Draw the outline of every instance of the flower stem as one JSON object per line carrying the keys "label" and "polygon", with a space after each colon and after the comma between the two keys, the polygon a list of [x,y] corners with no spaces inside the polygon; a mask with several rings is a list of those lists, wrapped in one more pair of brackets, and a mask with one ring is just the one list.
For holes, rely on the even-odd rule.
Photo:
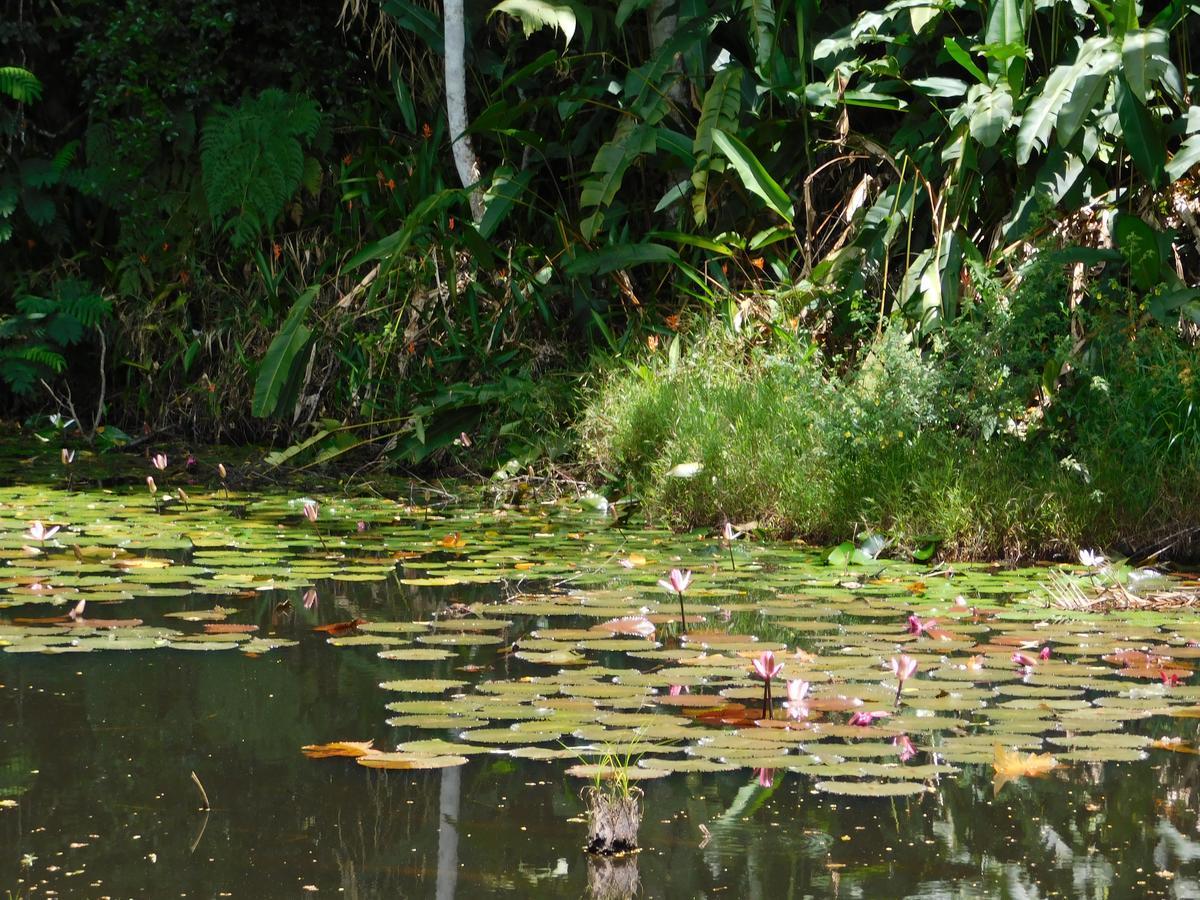
{"label": "flower stem", "polygon": [[681,629],[681,634],[687,630],[686,616],[684,606],[684,595],[681,590],[678,595],[679,597],[681,613],[681,620],[682,624]]}

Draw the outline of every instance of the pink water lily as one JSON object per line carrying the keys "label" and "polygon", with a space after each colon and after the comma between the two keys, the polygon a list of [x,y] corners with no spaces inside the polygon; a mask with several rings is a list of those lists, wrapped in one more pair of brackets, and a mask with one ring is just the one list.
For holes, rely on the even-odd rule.
{"label": "pink water lily", "polygon": [[859,711],[852,714],[848,724],[855,726],[865,727],[873,725],[875,720],[891,716],[889,712],[876,710],[877,711]]}
{"label": "pink water lily", "polygon": [[1020,668],[1030,669],[1037,665],[1038,660],[1026,653],[1018,651],[1013,653],[1010,660]]}
{"label": "pink water lily", "polygon": [[156,470],[165,471],[168,466],[168,456],[164,453],[157,453],[151,459],[151,463]]}
{"label": "pink water lily", "polygon": [[54,526],[48,529],[39,521],[34,521],[26,535],[30,538],[42,543],[52,538],[60,531],[60,526]]}
{"label": "pink water lily", "polygon": [[918,636],[931,630],[936,627],[937,623],[935,620],[928,620],[922,621],[917,615],[913,614],[908,617],[908,632]]}
{"label": "pink water lily", "polygon": [[82,619],[87,600],[82,598],[67,615],[71,621],[79,621]]}
{"label": "pink water lily", "polygon": [[670,685],[669,690],[669,696],[678,696],[684,693],[690,693],[690,688],[686,685]]}
{"label": "pink water lily", "polygon": [[317,524],[319,512],[319,504],[311,500],[306,500],[303,505],[302,511],[304,516],[313,526],[323,548],[327,549],[323,536]]}
{"label": "pink water lily", "polygon": [[753,668],[758,677],[762,679],[764,684],[763,701],[763,717],[769,719],[772,715],[771,681],[782,671],[784,664],[776,662],[773,652],[768,650],[763,652],[753,660]]}
{"label": "pink water lily", "polygon": [[787,708],[789,717],[795,719],[807,718],[809,714],[809,709],[805,701],[810,692],[810,682],[794,679],[787,682],[788,701],[783,705]]}
{"label": "pink water lily", "polygon": [[1039,654],[1039,659],[1042,661],[1048,661],[1051,657],[1051,647],[1048,645],[1044,645]]}
{"label": "pink water lily", "polygon": [[895,702],[898,707],[904,683],[916,673],[918,668],[917,660],[905,654],[901,654],[898,658],[892,656],[888,665],[898,681]]}
{"label": "pink water lily", "polygon": [[761,653],[758,657],[754,659],[753,664],[755,671],[760,678],[768,682],[778,676],[785,665],[781,662],[777,663],[774,656],[773,652],[768,650]]}
{"label": "pink water lily", "polygon": [[684,572],[678,569],[672,569],[667,579],[662,579],[658,580],[658,585],[671,593],[682,595],[690,585],[692,578],[691,570]]}
{"label": "pink water lily", "polygon": [[690,570],[685,572],[678,569],[672,569],[667,579],[658,579],[658,585],[668,592],[676,594],[679,598],[681,615],[681,628],[686,632],[686,617],[684,605],[684,593],[692,581],[692,574]]}
{"label": "pink water lily", "polygon": [[314,609],[318,606],[319,600],[318,594],[315,588],[310,588],[305,593],[303,597],[303,605],[305,609],[310,610]]}
{"label": "pink water lily", "polygon": [[916,755],[917,751],[910,738],[906,735],[898,735],[892,740],[893,745],[897,748],[900,761],[903,763],[908,761]]}
{"label": "pink water lily", "polygon": [[757,768],[756,771],[759,785],[764,788],[772,788],[775,769],[763,768]]}

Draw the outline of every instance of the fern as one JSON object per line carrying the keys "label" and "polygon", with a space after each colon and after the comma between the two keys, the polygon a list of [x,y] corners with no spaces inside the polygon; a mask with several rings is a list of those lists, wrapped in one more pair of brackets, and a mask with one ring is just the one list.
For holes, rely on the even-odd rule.
{"label": "fern", "polygon": [[256,98],[243,100],[237,107],[221,107],[205,121],[200,144],[203,187],[213,222],[228,218],[225,225],[235,246],[245,246],[271,227],[305,180],[305,148],[312,144],[322,124],[322,116],[315,102],[308,97],[268,88]]}
{"label": "fern", "polygon": [[23,294],[15,300],[16,314],[0,319],[0,377],[17,394],[31,393],[38,379],[63,372],[66,368],[65,348],[80,343],[91,329],[102,326],[111,314],[111,303],[84,281],[72,279],[59,282],[52,297]]}
{"label": "fern", "polygon": [[20,103],[32,103],[40,99],[42,91],[42,84],[32,73],[22,68],[9,66],[0,66],[0,93]]}

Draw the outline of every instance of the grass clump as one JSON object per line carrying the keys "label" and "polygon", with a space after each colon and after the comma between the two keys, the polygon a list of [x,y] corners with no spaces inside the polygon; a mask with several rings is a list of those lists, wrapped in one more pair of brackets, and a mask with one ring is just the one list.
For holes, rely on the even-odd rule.
{"label": "grass clump", "polygon": [[[649,516],[683,528],[755,520],[773,534],[831,543],[868,531],[887,535],[902,546],[915,547],[936,538],[948,558],[1028,558],[1073,554],[1080,545],[1185,556],[1195,550],[1200,516],[1192,500],[1200,487],[1200,429],[1193,378],[1200,354],[1168,330],[1139,322],[1134,302],[1100,304],[1090,320],[1062,306],[1054,277],[1032,277],[1010,298],[995,290],[921,347],[899,325],[865,337],[851,353],[831,354],[804,332],[781,330],[778,321],[736,332],[726,324],[714,324],[677,360],[661,354],[611,374],[595,391],[580,425],[585,455],[603,471],[640,497]],[[691,480],[669,476],[673,465],[699,461],[705,468]],[[1095,334],[1081,350],[1071,329]]]}

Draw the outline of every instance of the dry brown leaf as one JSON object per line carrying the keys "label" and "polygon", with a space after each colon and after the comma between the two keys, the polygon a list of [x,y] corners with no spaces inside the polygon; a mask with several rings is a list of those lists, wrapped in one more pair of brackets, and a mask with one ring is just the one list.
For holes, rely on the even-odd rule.
{"label": "dry brown leaf", "polygon": [[322,744],[306,745],[301,748],[306,757],[314,759],[342,757],[356,758],[381,752],[373,748],[373,740],[359,742],[353,741],[338,741]]}

